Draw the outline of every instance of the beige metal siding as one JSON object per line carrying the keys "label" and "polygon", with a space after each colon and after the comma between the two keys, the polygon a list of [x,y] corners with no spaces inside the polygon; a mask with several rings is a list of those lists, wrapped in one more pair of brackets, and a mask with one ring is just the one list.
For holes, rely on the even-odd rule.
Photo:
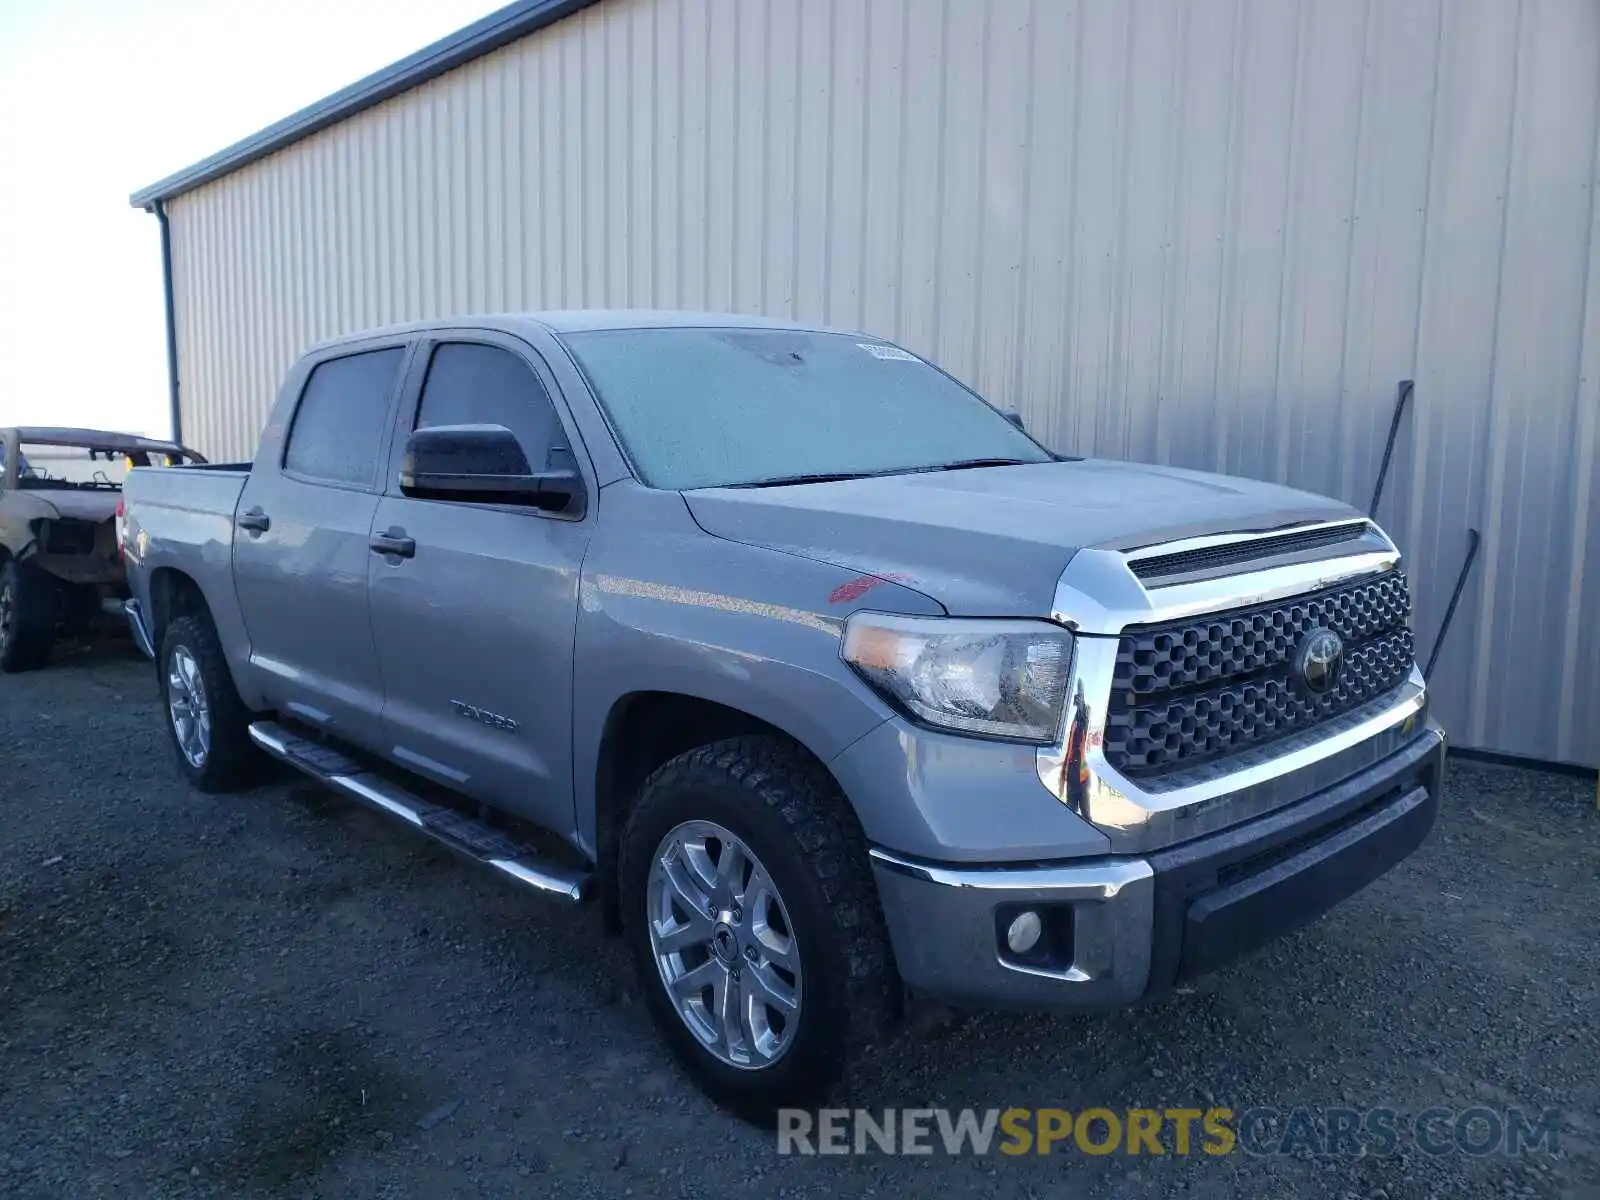
{"label": "beige metal siding", "polygon": [[171,201],[183,408],[190,439],[211,455],[247,456],[281,373],[305,343],[352,328],[461,311],[625,305],[753,310],[866,328],[932,356],[997,400],[1016,405],[1055,447],[1281,479],[1366,506],[1399,379],[1417,380],[1380,515],[1412,562],[1422,650],[1430,647],[1473,526],[1485,539],[1436,678],[1439,710],[1460,743],[1552,759],[1600,763],[1600,246],[1594,197],[1600,141],[1600,6],[1592,0],[1137,0],[609,0]]}

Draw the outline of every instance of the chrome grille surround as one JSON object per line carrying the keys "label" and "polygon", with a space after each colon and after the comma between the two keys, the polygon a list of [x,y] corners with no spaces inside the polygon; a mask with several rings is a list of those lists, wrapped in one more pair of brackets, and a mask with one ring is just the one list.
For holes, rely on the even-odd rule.
{"label": "chrome grille surround", "polygon": [[[1328,718],[1261,745],[1141,780],[1119,770],[1105,753],[1122,636],[1130,628],[1169,624],[1306,597],[1358,581],[1400,580],[1398,548],[1375,526],[1355,518],[1188,539],[1130,550],[1085,549],[1074,556],[1058,583],[1052,618],[1078,633],[1061,740],[1035,753],[1041,782],[1062,802],[1075,809],[1108,836],[1113,854],[1157,849],[1227,827],[1300,799],[1376,762],[1422,732],[1426,724],[1426,688],[1414,661],[1396,685]],[[1238,574],[1154,586],[1139,579],[1130,565],[1142,558],[1269,539],[1345,524],[1364,524],[1355,538],[1331,544],[1328,557],[1287,561],[1269,558]]]}

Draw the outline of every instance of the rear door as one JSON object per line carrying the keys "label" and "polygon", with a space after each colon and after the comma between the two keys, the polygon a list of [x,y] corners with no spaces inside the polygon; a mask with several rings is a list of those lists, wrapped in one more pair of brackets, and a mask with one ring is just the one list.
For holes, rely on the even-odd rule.
{"label": "rear door", "polygon": [[235,519],[234,570],[238,599],[264,694],[273,706],[360,745],[375,747],[381,743],[382,683],[368,610],[369,537],[379,498],[381,467],[390,442],[408,345],[402,341],[340,348],[314,363],[305,379],[278,462],[257,462],[241,495]]}
{"label": "rear door", "polygon": [[[410,557],[373,552],[369,562],[372,623],[385,685],[384,729],[390,755],[417,770],[564,834],[572,829],[571,700],[579,573],[597,507],[593,471],[545,363],[527,344],[507,336],[474,331],[420,345],[373,531],[412,543]],[[533,471],[578,467],[588,500],[580,511],[556,515],[521,506],[410,498],[401,493],[398,478],[405,437],[418,426],[498,424],[514,432]]]}

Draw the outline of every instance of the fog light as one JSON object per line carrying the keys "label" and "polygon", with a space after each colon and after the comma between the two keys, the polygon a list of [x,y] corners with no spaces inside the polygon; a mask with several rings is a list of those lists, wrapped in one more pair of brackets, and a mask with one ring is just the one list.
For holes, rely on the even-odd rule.
{"label": "fog light", "polygon": [[1006,936],[1008,945],[1012,952],[1019,954],[1025,954],[1034,948],[1038,942],[1042,933],[1042,923],[1039,913],[1028,909],[1016,917],[1009,925]]}

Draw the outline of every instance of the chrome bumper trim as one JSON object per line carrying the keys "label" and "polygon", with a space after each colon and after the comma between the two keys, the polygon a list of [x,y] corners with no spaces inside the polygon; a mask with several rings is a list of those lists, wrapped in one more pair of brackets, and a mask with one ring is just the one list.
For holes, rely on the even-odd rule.
{"label": "chrome bumper trim", "polygon": [[[870,851],[891,931],[912,926],[895,939],[896,962],[907,984],[939,994],[964,987],[990,995],[1014,986],[997,982],[1008,977],[1027,977],[1048,990],[1036,994],[1068,1006],[1128,1003],[1144,995],[1150,974],[1154,916],[1154,871],[1141,859],[1102,860],[1094,863],[1045,867],[955,867],[915,862],[874,846]],[[1073,962],[1048,969],[1012,961],[1000,955],[991,913],[997,904],[1073,903]],[[994,963],[988,980],[959,979],[972,954]],[[938,937],[924,936],[924,926],[931,919],[945,931]]]}
{"label": "chrome bumper trim", "polygon": [[1114,900],[1123,888],[1152,877],[1152,868],[1142,860],[1105,860],[1085,865],[1035,866],[957,867],[924,863],[902,857],[877,846],[868,851],[871,859],[888,869],[922,881],[953,888],[986,891],[1028,891],[1053,900]]}

